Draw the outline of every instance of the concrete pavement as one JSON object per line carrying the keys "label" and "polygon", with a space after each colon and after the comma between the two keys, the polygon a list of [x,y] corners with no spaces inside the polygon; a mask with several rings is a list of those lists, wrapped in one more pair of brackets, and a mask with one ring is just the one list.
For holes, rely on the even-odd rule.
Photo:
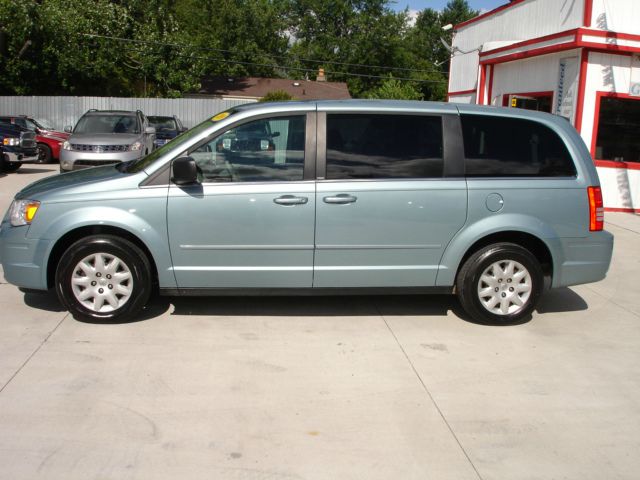
{"label": "concrete pavement", "polygon": [[[640,470],[640,289],[636,276],[640,260],[640,217],[627,214],[607,214],[607,227],[617,237],[610,275],[600,283],[547,292],[531,322],[513,327],[488,327],[467,322],[455,315],[459,307],[453,297],[210,298],[158,299],[140,321],[117,325],[98,325],[74,321],[51,295],[24,294],[0,280],[0,479],[324,479],[636,479]],[[36,166],[0,178],[0,209],[7,209],[14,192],[34,179],[57,172],[57,166]]]}

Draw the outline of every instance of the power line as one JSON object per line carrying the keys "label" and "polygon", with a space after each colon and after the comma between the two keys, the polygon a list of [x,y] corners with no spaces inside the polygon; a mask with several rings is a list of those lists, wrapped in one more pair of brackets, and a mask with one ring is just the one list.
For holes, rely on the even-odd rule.
{"label": "power line", "polygon": [[[210,52],[214,52],[229,53],[233,55],[239,55],[243,53],[232,50],[181,44],[167,42],[151,41],[125,38],[105,35],[91,34],[79,34],[82,36],[93,38],[98,38],[138,44],[155,45],[177,48],[186,48]],[[294,60],[310,63],[353,67],[395,71],[403,71],[417,73],[439,73],[444,75],[448,75],[449,71],[434,69],[415,69],[403,67],[395,67],[355,63],[342,62],[326,60],[319,60],[297,57],[293,57]],[[263,56],[288,60],[290,57],[263,52]],[[280,67],[300,71],[315,72],[316,70],[297,67]],[[346,72],[328,72],[326,73],[357,76],[369,76],[365,74],[354,74]],[[372,78],[388,78],[375,75],[371,75]],[[252,65],[251,61],[243,64]],[[404,80],[419,81],[415,79],[406,79]],[[394,77],[399,80],[403,80],[402,78]],[[260,64],[254,64],[260,66],[265,66]],[[229,61],[228,62],[233,63],[236,61]],[[235,63],[243,63],[239,61]]]}

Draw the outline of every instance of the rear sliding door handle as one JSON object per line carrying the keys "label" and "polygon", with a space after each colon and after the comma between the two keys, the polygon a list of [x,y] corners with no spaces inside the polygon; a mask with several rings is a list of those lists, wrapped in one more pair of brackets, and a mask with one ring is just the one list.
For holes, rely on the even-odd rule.
{"label": "rear sliding door handle", "polygon": [[298,205],[305,204],[309,201],[307,197],[299,197],[291,195],[283,195],[285,196],[278,197],[273,200],[276,204],[288,206]]}
{"label": "rear sliding door handle", "polygon": [[356,203],[357,197],[347,194],[339,194],[334,196],[328,196],[323,198],[323,201],[328,204],[343,204]]}

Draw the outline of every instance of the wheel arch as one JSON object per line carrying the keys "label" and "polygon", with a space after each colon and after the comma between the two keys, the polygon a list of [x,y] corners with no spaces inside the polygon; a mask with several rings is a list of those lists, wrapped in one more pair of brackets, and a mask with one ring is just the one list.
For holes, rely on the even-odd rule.
{"label": "wheel arch", "polygon": [[80,239],[92,235],[104,234],[113,235],[129,241],[134,244],[143,251],[147,258],[151,267],[152,281],[153,286],[156,287],[159,279],[157,266],[153,255],[145,243],[138,237],[126,229],[110,225],[89,225],[75,228],[67,232],[57,240],[50,252],[47,262],[47,269],[46,274],[47,288],[52,288],[55,282],[55,275],[57,266],[64,252],[74,243]]}
{"label": "wheel arch", "polygon": [[502,219],[498,216],[477,223],[460,231],[447,247],[441,260],[436,283],[437,286],[450,286],[454,284],[459,270],[466,260],[477,250],[493,243],[500,243],[505,242],[517,244],[527,249],[540,261],[545,277],[553,278],[555,268],[561,260],[558,256],[559,252],[553,249],[559,246],[558,237],[554,229],[535,218],[508,215],[510,219],[505,215]]}

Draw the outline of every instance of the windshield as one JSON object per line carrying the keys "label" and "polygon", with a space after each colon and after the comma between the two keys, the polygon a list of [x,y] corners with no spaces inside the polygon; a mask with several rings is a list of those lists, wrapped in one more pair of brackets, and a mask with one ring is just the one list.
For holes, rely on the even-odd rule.
{"label": "windshield", "polygon": [[94,134],[105,133],[120,134],[124,133],[129,134],[136,134],[140,133],[139,125],[134,115],[117,115],[112,114],[102,115],[93,115],[84,115],[78,122],[73,133],[78,134],[90,133]]}
{"label": "windshield", "polygon": [[35,131],[38,127],[36,123],[28,119],[25,119],[26,124],[26,128],[30,130]]}
{"label": "windshield", "polygon": [[55,128],[49,120],[40,118],[30,118],[29,121],[33,122],[37,127],[46,130],[55,130]]}
{"label": "windshield", "polygon": [[149,116],[148,118],[150,125],[156,128],[156,131],[173,131],[177,130],[177,126],[175,120],[171,117]]}
{"label": "windshield", "polygon": [[175,151],[176,154],[180,153],[183,145],[203,131],[209,129],[213,124],[211,120],[207,120],[175,138],[145,157],[130,165],[126,170],[128,172],[136,173],[148,167],[158,159],[171,151]]}

